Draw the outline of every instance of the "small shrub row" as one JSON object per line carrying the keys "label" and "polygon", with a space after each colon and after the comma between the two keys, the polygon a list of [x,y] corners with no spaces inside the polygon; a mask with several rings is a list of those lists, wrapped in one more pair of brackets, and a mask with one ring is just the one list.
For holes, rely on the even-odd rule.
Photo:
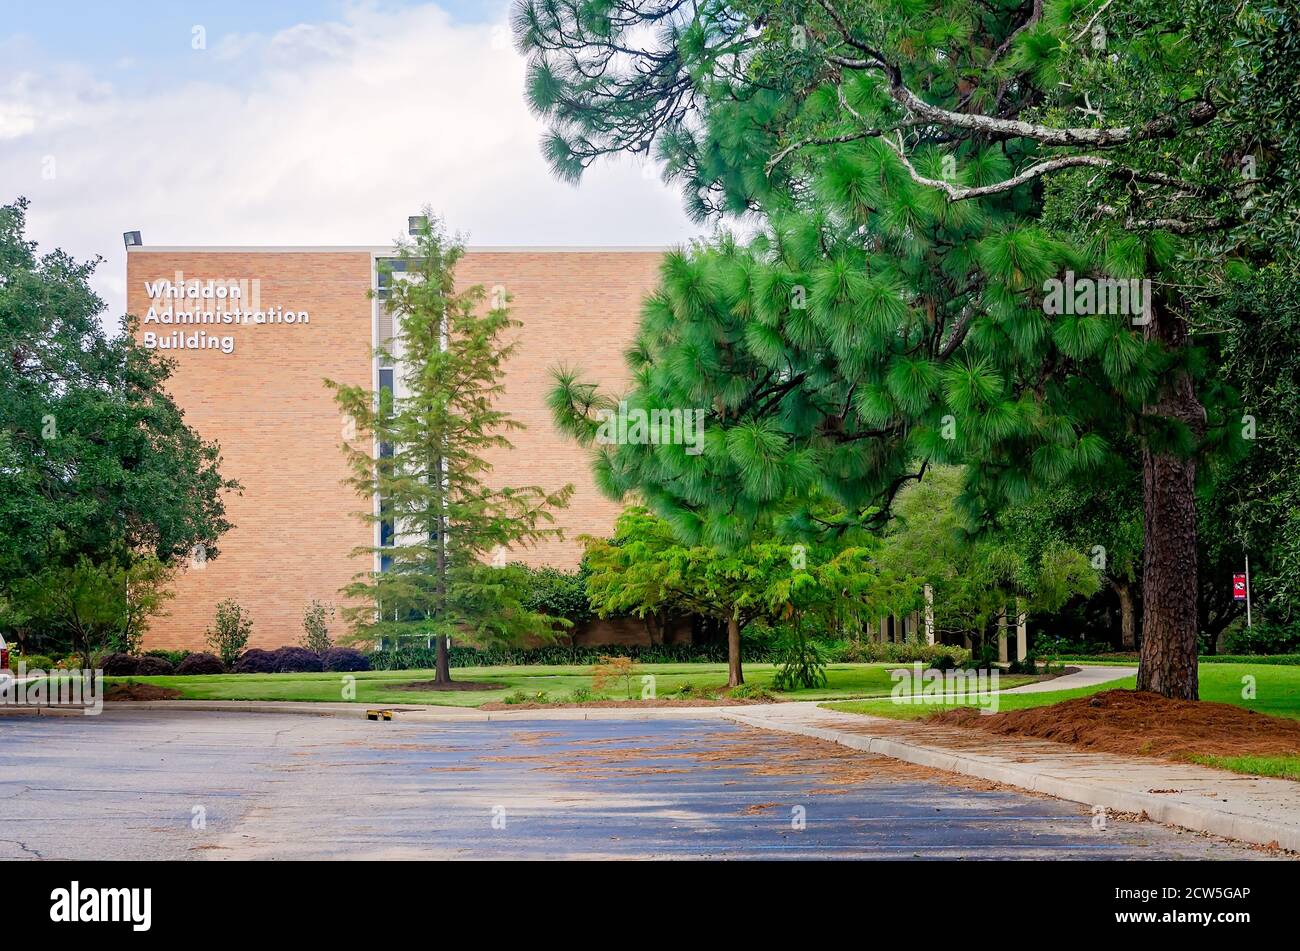
{"label": "small shrub row", "polygon": [[827,661],[831,663],[866,663],[870,662],[911,663],[919,662],[939,666],[962,666],[971,660],[971,652],[965,648],[947,645],[909,642],[895,643],[883,643],[872,641],[840,641],[828,645],[825,651]]}
{"label": "small shrub row", "polygon": [[232,670],[237,673],[293,673],[316,672],[357,672],[371,669],[369,662],[364,654],[352,648],[332,647],[320,653],[298,646],[285,646],[274,650],[252,649],[244,652],[236,662]]}
{"label": "small shrub row", "polygon": [[[362,652],[349,648],[330,648],[320,655],[303,647],[286,646],[275,650],[251,649],[244,652],[236,659],[232,669],[234,673],[341,672],[365,671],[371,669],[368,660]],[[195,653],[152,651],[141,656],[115,652],[96,657],[95,664],[108,676],[118,677],[131,676],[201,675],[221,674],[229,671],[220,658],[210,653]],[[175,663],[167,654],[179,655]],[[29,667],[37,666],[28,660]]]}

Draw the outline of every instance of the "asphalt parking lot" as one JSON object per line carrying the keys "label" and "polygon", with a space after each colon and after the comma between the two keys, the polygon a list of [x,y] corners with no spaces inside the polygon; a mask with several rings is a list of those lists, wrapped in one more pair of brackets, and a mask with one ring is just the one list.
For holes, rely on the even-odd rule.
{"label": "asphalt parking lot", "polygon": [[702,858],[1235,859],[1267,857],[1258,851],[1190,833],[1110,817],[1103,826],[1081,805],[991,786],[825,743],[712,720],[389,723],[296,715],[111,710],[96,718],[0,718],[0,859],[109,859]]}

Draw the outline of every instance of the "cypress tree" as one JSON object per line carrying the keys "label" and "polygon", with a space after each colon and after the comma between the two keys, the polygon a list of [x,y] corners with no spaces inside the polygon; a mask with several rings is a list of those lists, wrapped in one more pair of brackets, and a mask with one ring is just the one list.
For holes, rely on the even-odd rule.
{"label": "cypress tree", "polygon": [[403,278],[393,281],[388,301],[397,327],[392,346],[376,351],[383,362],[395,362],[403,384],[400,394],[327,381],[342,412],[356,424],[356,437],[344,445],[352,473],[349,482],[365,501],[379,499],[377,509],[358,513],[368,524],[378,524],[390,542],[357,550],[387,562],[385,569],[362,571],[343,592],[355,601],[344,611],[356,637],[435,641],[437,683],[449,682],[448,637],[462,635],[474,643],[500,643],[553,635],[555,619],[528,607],[527,573],[520,565],[487,565],[501,551],[559,535],[553,513],[569,504],[573,485],[551,491],[538,486],[496,487],[486,452],[512,448],[507,434],[523,426],[495,404],[503,391],[502,366],[516,347],[506,337],[519,323],[511,317],[505,295],[489,300],[482,285],[458,291],[454,271],[465,250],[437,221],[428,217],[414,239],[397,249]]}

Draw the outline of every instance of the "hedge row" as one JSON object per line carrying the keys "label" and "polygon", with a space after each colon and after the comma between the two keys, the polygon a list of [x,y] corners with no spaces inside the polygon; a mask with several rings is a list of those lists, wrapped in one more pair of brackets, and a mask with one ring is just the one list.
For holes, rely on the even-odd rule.
{"label": "hedge row", "polygon": [[1198,661],[1203,664],[1230,663],[1265,665],[1300,665],[1300,654],[1295,653],[1287,654],[1257,655],[1201,655]]}
{"label": "hedge row", "polygon": [[[287,646],[275,650],[251,649],[241,654],[232,667],[233,673],[346,672],[370,670],[370,665],[364,653],[351,648],[334,647],[320,654],[301,647]],[[95,664],[108,676],[147,676],[220,674],[228,672],[221,660],[211,653],[183,653],[175,663],[160,650],[140,656],[114,652],[95,659]]]}
{"label": "hedge row", "polygon": [[[534,648],[491,648],[453,647],[448,651],[450,667],[555,665],[588,666],[597,663],[602,656],[629,657],[640,663],[726,663],[727,649],[724,643],[639,646],[635,645],[550,646]],[[834,663],[867,662],[929,662],[941,657],[950,657],[957,665],[969,659],[969,652],[962,648],[920,644],[887,644],[843,641],[826,645],[827,661]],[[401,647],[367,654],[373,670],[432,669],[436,663],[436,649],[423,647]],[[781,650],[771,643],[742,644],[742,660],[748,663],[779,663],[783,660]]]}

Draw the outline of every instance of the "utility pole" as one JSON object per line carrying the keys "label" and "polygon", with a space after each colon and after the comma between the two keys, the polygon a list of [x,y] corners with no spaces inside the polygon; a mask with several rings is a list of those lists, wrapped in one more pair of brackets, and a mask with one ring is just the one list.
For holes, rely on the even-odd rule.
{"label": "utility pole", "polygon": [[1252,625],[1251,596],[1250,578],[1249,557],[1248,552],[1245,556],[1245,576],[1247,623],[1249,629]]}

